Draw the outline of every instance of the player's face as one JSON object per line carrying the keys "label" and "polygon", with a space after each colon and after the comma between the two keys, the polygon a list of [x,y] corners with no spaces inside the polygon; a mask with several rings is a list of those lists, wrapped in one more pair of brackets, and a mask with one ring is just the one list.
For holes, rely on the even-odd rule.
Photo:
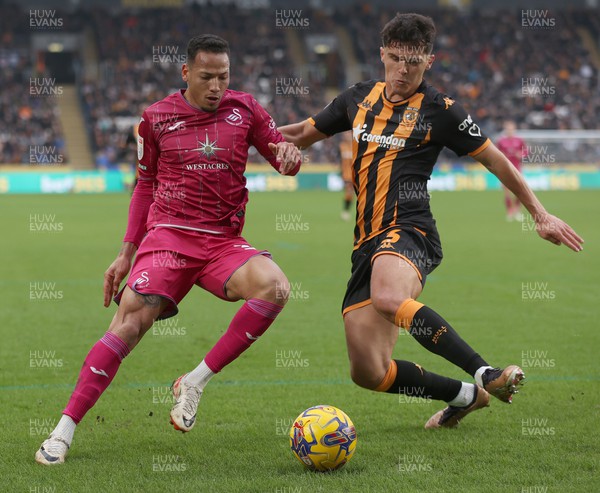
{"label": "player's face", "polygon": [[187,82],[187,89],[184,94],[187,100],[194,106],[206,111],[216,111],[221,101],[223,95],[229,84],[229,56],[225,53],[217,53],[205,52],[199,51],[192,62],[184,64],[182,68],[182,79]]}
{"label": "player's face", "polygon": [[380,48],[380,54],[385,70],[386,95],[388,99],[393,102],[403,100],[413,95],[423,79],[424,72],[430,68],[434,60],[434,55],[426,53],[422,47],[399,44]]}
{"label": "player's face", "polygon": [[511,136],[515,133],[516,127],[516,125],[514,121],[506,121],[504,124],[504,130],[506,134],[506,135]]}

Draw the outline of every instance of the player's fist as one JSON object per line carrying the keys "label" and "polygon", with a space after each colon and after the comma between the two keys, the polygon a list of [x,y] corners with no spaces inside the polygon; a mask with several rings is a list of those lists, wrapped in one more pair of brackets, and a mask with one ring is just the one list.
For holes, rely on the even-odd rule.
{"label": "player's fist", "polygon": [[283,175],[289,174],[301,165],[301,154],[299,149],[294,144],[287,142],[281,142],[277,144],[271,143],[267,144],[272,153],[276,156],[276,160],[279,165],[279,172]]}

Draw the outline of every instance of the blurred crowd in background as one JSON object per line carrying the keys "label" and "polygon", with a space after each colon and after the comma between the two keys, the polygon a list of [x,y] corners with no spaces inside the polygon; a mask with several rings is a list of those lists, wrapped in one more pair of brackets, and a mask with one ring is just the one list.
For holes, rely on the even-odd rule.
{"label": "blurred crowd in background", "polygon": [[[383,77],[383,68],[379,58],[380,29],[395,13],[395,9],[373,9],[366,3],[339,10],[301,10],[306,25],[294,29],[306,63],[300,67],[296,64],[298,45],[294,45],[286,29],[277,24],[274,10],[240,10],[233,6],[207,8],[122,10],[117,12],[97,9],[62,14],[65,32],[92,29],[99,71],[97,78],[83,76],[85,60],[78,60],[79,73],[77,85],[96,164],[104,168],[135,160],[131,144],[131,122],[149,105],[183,86],[180,72],[188,38],[207,31],[225,37],[231,45],[231,89],[249,92],[269,111],[279,125],[295,122],[314,114],[329,102],[331,96],[359,80],[350,80],[337,47],[324,54],[310,49],[307,36],[318,34],[330,35],[343,28],[349,36],[362,80]],[[434,17],[438,32],[434,50],[436,60],[425,80],[460,101],[490,136],[499,133],[506,118],[514,119],[520,129],[596,129],[600,127],[600,82],[592,53],[585,48],[581,28],[600,37],[600,12],[596,10],[553,12],[554,28],[524,28],[520,10],[489,12],[446,10],[420,12]],[[15,6],[1,6],[0,13],[0,163],[30,163],[32,146],[53,146],[64,153],[64,139],[58,115],[60,96],[32,96],[29,78],[49,76],[30,48],[29,13]],[[311,162],[338,162],[338,146],[326,141],[311,151]]]}

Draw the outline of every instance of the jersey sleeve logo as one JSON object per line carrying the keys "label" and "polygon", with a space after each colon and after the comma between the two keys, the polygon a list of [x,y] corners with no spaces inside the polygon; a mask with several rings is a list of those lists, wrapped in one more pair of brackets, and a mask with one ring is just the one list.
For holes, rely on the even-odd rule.
{"label": "jersey sleeve logo", "polygon": [[463,132],[466,130],[468,134],[474,137],[481,137],[481,131],[479,126],[473,122],[473,121],[469,113],[466,118],[458,127],[459,131]]}
{"label": "jersey sleeve logo", "polygon": [[137,147],[137,154],[138,160],[141,160],[143,158],[144,152],[144,140],[142,136],[138,136]]}
{"label": "jersey sleeve logo", "polygon": [[450,106],[451,106],[454,104],[454,100],[449,97],[444,97],[443,100],[445,104],[445,110],[448,110]]}

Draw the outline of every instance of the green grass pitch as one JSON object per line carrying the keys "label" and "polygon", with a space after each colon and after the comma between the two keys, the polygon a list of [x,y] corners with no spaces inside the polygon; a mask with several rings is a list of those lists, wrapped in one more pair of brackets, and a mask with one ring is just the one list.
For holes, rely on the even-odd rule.
{"label": "green grass pitch", "polygon": [[[274,493],[427,491],[432,492],[585,492],[598,490],[600,393],[599,347],[600,191],[539,193],[546,207],[569,222],[586,240],[584,251],[577,254],[539,239],[528,223],[506,223],[500,192],[432,193],[432,204],[444,245],[445,261],[429,278],[421,300],[442,314],[478,352],[494,365],[523,364],[527,377],[526,385],[510,406],[493,399],[490,407],[469,416],[457,430],[425,431],[422,425],[443,404],[374,393],[358,388],[350,381],[340,306],[349,272],[353,225],[340,220],[341,195],[323,192],[251,194],[245,237],[257,247],[269,249],[291,281],[292,299],[276,322],[259,342],[211,382],[202,398],[196,428],[185,436],[168,425],[169,403],[168,387],[173,379],[194,367],[222,333],[239,305],[220,301],[195,287],[181,305],[177,318],[156,325],[123,364],[111,387],[79,426],[66,464],[52,469],[35,464],[34,453],[58,419],[74,385],[85,354],[105,331],[115,310],[102,308],[102,275],[118,251],[126,223],[128,195],[52,196],[0,196],[3,232],[0,238],[2,301],[0,380],[0,490],[38,492],[270,492]],[[355,456],[345,468],[331,475],[306,472],[289,451],[287,430],[300,411],[317,404],[334,404],[353,419],[359,439]],[[462,371],[420,347],[410,336],[400,335],[394,356],[418,362],[429,370],[469,380]]]}

